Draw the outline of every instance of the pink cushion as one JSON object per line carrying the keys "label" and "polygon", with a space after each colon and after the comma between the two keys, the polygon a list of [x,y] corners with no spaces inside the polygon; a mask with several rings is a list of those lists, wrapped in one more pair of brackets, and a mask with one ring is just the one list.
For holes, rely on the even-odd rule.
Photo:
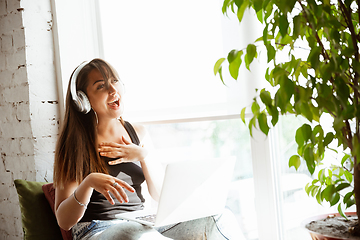
{"label": "pink cushion", "polygon": [[[47,183],[49,184],[44,184],[42,187],[42,189],[48,202],[49,202],[51,208],[54,214],[55,198],[55,190],[53,187],[53,183]],[[73,240],[73,238],[71,232],[72,231],[67,231],[60,228],[62,236],[64,240]]]}

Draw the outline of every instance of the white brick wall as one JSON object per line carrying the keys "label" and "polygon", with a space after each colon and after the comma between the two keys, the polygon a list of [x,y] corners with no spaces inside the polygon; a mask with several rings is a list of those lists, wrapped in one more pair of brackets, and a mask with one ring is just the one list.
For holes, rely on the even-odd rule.
{"label": "white brick wall", "polygon": [[0,0],[0,158],[0,239],[5,240],[9,239],[14,240],[22,239],[23,235],[17,194],[13,184],[14,179],[21,179],[41,181],[52,181],[52,172],[55,144],[58,132],[59,122],[59,112],[54,64],[53,37],[51,28],[52,22],[50,0]]}

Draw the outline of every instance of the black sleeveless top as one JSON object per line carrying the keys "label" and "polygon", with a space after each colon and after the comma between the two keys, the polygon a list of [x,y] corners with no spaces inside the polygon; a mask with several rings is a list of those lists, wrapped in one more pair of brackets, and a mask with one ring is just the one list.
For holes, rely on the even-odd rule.
{"label": "black sleeveless top", "polygon": [[[109,165],[107,161],[114,160],[106,157],[102,157],[102,160],[106,162],[106,167],[110,175],[118,178],[126,182],[130,185],[135,189],[134,194],[126,190],[125,191],[129,199],[129,203],[120,203],[115,197],[111,195],[115,202],[115,205],[111,205],[109,201],[100,193],[94,190],[84,215],[80,222],[90,222],[93,220],[110,220],[115,219],[115,214],[143,209],[143,204],[145,201],[141,193],[141,185],[145,180],[143,172],[139,162],[122,163],[115,165]],[[124,126],[130,137],[133,143],[139,145],[140,143],[139,139],[133,127],[129,122],[125,122]]]}

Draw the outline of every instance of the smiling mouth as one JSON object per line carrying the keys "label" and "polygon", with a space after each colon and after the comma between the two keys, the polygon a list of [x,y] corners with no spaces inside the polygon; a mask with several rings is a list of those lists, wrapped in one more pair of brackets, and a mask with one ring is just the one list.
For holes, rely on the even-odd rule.
{"label": "smiling mouth", "polygon": [[117,99],[114,101],[107,104],[111,107],[118,107],[119,105],[119,99]]}

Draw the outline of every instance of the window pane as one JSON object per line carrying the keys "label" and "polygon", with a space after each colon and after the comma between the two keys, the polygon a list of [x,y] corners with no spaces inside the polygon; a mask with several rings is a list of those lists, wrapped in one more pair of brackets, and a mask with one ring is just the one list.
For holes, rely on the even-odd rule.
{"label": "window pane", "polygon": [[[297,154],[297,145],[295,141],[295,131],[304,123],[308,123],[304,118],[291,115],[281,117],[279,123],[275,129],[273,141],[274,160],[277,165],[279,184],[279,195],[281,211],[282,215],[281,224],[284,235],[284,239],[289,240],[297,240],[310,239],[310,235],[301,225],[302,221],[311,216],[323,213],[332,213],[337,212],[337,208],[330,208],[328,203],[324,203],[323,206],[318,204],[315,198],[308,196],[305,190],[305,185],[313,180],[313,176],[309,175],[305,162],[302,162],[300,167],[297,172],[294,167],[290,168],[288,166],[289,159],[292,155]],[[326,153],[326,158],[330,157],[330,155]],[[313,175],[317,175],[316,171]]]}
{"label": "window pane", "polygon": [[240,119],[234,119],[230,120],[204,121],[199,122],[147,125],[147,128],[150,134],[157,153],[161,158],[161,162],[166,162],[184,159],[193,159],[216,158],[230,156],[236,156],[236,164],[232,183],[227,202],[227,206],[236,216],[239,225],[244,235],[244,239],[257,239],[257,227],[254,200],[253,173],[250,146],[250,137],[247,127],[242,123]]}
{"label": "window pane", "polygon": [[255,35],[257,28],[250,24],[241,25],[246,29],[241,29],[234,14],[234,21],[223,15],[221,11],[222,3],[218,0],[186,0],[180,1],[154,0],[150,1],[146,0],[131,1],[119,0],[99,0],[104,55],[105,59],[117,69],[127,88],[127,118],[139,122],[147,122],[160,120],[198,118],[212,116],[226,116],[239,113],[241,108],[250,103],[255,93],[253,89],[257,82],[256,74],[260,71],[254,68],[252,72],[246,71],[240,71],[241,84],[230,78],[228,71],[223,71],[227,87],[223,85],[219,77],[214,75],[213,69],[216,62],[219,58],[227,56],[229,50],[242,46],[246,46],[245,42],[249,42],[249,37],[256,39],[261,33]]}

